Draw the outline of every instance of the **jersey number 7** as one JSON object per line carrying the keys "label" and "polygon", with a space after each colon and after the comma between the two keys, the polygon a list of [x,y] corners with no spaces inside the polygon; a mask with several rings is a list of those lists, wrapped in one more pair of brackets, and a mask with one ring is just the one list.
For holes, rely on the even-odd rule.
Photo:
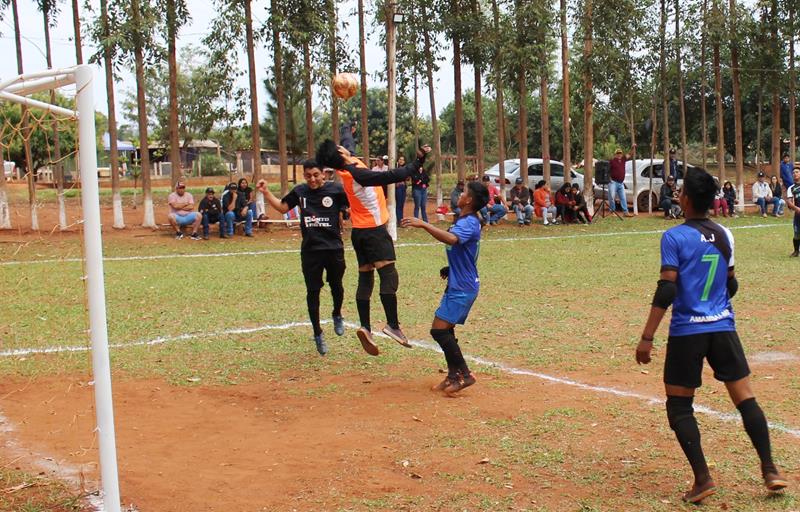
{"label": "jersey number 7", "polygon": [[707,254],[702,256],[701,261],[703,262],[710,263],[710,266],[705,285],[702,296],[701,297],[701,301],[707,301],[709,296],[714,277],[716,273],[719,261],[719,254]]}

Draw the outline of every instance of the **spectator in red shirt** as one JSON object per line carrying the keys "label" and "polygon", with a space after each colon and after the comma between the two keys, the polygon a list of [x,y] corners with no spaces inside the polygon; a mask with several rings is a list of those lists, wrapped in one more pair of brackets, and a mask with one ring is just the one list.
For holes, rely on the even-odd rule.
{"label": "spectator in red shirt", "polygon": [[626,172],[626,163],[629,157],[623,154],[622,149],[617,148],[614,156],[610,161],[610,180],[608,192],[609,196],[609,208],[612,213],[616,210],[615,202],[618,198],[622,209],[626,217],[632,216],[628,209],[624,183]]}
{"label": "spectator in red shirt", "polygon": [[481,178],[489,192],[489,203],[479,211],[484,221],[489,223],[489,225],[495,225],[507,214],[507,209],[505,205],[505,201],[500,192],[495,185],[491,184],[489,175],[485,175]]}

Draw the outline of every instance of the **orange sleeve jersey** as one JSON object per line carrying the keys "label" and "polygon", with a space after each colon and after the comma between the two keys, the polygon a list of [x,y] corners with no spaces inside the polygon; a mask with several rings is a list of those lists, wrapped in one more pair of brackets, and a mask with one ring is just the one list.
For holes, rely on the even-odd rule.
{"label": "orange sleeve jersey", "polygon": [[354,228],[372,228],[386,224],[389,217],[386,201],[382,186],[363,186],[357,182],[348,170],[336,170],[341,179],[350,205],[351,222]]}

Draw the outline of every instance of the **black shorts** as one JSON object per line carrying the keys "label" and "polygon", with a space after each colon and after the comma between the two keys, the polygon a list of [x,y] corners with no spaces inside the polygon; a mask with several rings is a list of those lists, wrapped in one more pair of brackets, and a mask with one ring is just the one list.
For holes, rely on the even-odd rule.
{"label": "black shorts", "polygon": [[685,336],[669,336],[668,341],[664,366],[664,383],[690,388],[697,388],[701,386],[702,382],[703,358],[707,359],[714,372],[714,378],[723,382],[732,382],[743,378],[751,374],[739,337],[735,331],[705,333]]}
{"label": "black shorts", "polygon": [[378,261],[395,261],[396,257],[393,243],[385,224],[374,228],[352,228],[351,241],[357,257],[358,265],[361,266],[374,263]]}
{"label": "black shorts", "polygon": [[312,291],[320,290],[323,286],[323,269],[326,273],[326,279],[330,286],[341,285],[346,267],[343,248],[335,250],[330,250],[306,252],[301,252],[301,264],[307,290]]}

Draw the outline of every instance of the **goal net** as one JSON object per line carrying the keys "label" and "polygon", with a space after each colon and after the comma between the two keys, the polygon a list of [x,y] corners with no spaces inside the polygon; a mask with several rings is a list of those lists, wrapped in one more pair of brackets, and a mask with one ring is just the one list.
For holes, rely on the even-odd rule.
{"label": "goal net", "polygon": [[[43,163],[59,172],[65,162],[77,156],[78,167],[80,171],[81,205],[88,310],[92,355],[96,416],[103,498],[103,509],[110,512],[120,512],[120,507],[107,328],[101,233],[94,99],[93,94],[93,67],[86,65],[26,74],[0,81],[0,106],[3,112],[0,129],[0,148],[5,159],[15,153],[17,163],[21,160],[28,186],[32,228],[38,230],[36,191],[33,174],[36,165]],[[9,206],[5,174],[0,181],[0,227],[10,227]],[[53,101],[55,91],[70,87],[74,92],[74,101]],[[72,148],[61,155],[61,137],[74,137]],[[65,126],[77,124],[77,130],[59,129],[59,123]]]}

